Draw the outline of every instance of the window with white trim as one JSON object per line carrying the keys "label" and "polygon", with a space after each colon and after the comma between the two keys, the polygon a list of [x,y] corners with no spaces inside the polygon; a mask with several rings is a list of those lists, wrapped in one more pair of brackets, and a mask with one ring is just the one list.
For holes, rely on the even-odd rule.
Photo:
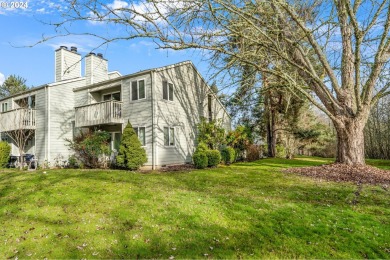
{"label": "window with white trim", "polygon": [[111,134],[109,139],[108,142],[111,149],[111,150],[115,151],[114,150],[118,152],[119,150],[121,140],[122,136],[122,133],[120,132],[113,132],[109,133]]}
{"label": "window with white trim", "polygon": [[145,127],[133,127],[133,128],[137,135],[142,146],[145,146],[146,141],[145,138]]}
{"label": "window with white trim", "polygon": [[144,99],[146,98],[145,89],[145,80],[139,80],[137,81],[132,81],[131,84],[131,100],[135,100]]}
{"label": "window with white trim", "polygon": [[2,103],[1,110],[1,112],[7,112],[8,110],[8,103]]}
{"label": "window with white trim", "polygon": [[171,127],[164,127],[164,145],[167,146],[175,146],[175,128]]}
{"label": "window with white trim", "polygon": [[163,99],[166,100],[173,101],[174,89],[174,87],[172,83],[168,83],[167,81],[163,81]]}

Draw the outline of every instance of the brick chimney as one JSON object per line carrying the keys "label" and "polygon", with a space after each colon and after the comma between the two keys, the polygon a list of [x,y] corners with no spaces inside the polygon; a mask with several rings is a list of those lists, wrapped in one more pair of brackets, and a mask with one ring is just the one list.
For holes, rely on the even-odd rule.
{"label": "brick chimney", "polygon": [[73,46],[69,49],[65,46],[60,46],[60,48],[55,51],[55,82],[74,78],[81,77],[81,55],[77,52],[77,48]]}
{"label": "brick chimney", "polygon": [[85,61],[85,70],[86,84],[88,85],[96,83],[107,80],[109,79],[108,74],[108,63],[101,53],[96,54],[91,52],[86,56]]}

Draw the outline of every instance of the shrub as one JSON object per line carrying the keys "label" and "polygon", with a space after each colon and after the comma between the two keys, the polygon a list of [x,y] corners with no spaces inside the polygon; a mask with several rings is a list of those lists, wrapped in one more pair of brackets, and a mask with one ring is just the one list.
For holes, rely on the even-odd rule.
{"label": "shrub", "polygon": [[196,151],[200,151],[205,152],[210,149],[208,147],[204,142],[200,142],[197,147],[196,150]]}
{"label": "shrub", "polygon": [[212,167],[216,166],[220,163],[221,159],[221,153],[217,150],[207,150],[206,153],[208,161],[208,167]]}
{"label": "shrub", "polygon": [[73,141],[66,139],[69,143],[69,147],[74,151],[81,164],[88,168],[100,168],[105,166],[104,162],[100,159],[106,155],[110,152],[109,143],[110,133],[103,131],[89,131],[85,132],[81,132]]}
{"label": "shrub", "polygon": [[78,160],[77,159],[75,155],[71,155],[70,157],[69,155],[68,162],[68,167],[74,169],[78,168],[79,166]]}
{"label": "shrub", "polygon": [[193,160],[195,167],[199,169],[203,169],[207,167],[208,165],[208,158],[206,152],[202,151],[196,151],[193,155]]}
{"label": "shrub", "polygon": [[0,141],[0,168],[2,168],[6,167],[7,164],[9,159],[11,150],[11,146],[6,142],[4,141]]}
{"label": "shrub", "polygon": [[225,144],[226,142],[225,134],[225,130],[222,126],[222,120],[213,120],[210,122],[205,118],[201,118],[201,122],[197,125],[198,131],[197,140],[199,144],[204,143],[207,147],[209,149],[219,149],[220,146]]}
{"label": "shrub", "polygon": [[226,147],[222,149],[221,152],[222,161],[227,165],[228,165],[234,162],[235,158],[235,150],[231,147]]}
{"label": "shrub", "polygon": [[116,160],[118,166],[124,168],[131,170],[136,170],[140,168],[143,164],[147,162],[146,150],[142,147],[137,135],[129,122],[124,130],[119,148],[119,151]]}
{"label": "shrub", "polygon": [[287,152],[286,153],[286,148],[282,145],[276,145],[276,157],[279,158],[286,158]]}
{"label": "shrub", "polygon": [[247,155],[246,157],[247,161],[255,161],[260,159],[262,150],[260,145],[252,145],[247,148]]}
{"label": "shrub", "polygon": [[234,148],[236,152],[236,160],[245,160],[246,155],[246,151],[248,148],[253,142],[253,133],[252,129],[246,126],[238,125],[235,130],[229,131],[226,138],[227,142],[227,145]]}

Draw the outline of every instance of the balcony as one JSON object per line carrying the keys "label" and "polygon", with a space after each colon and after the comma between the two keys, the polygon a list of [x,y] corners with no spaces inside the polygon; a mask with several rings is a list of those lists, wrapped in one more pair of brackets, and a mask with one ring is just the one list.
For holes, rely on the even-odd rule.
{"label": "balcony", "polygon": [[89,105],[81,106],[75,108],[75,127],[84,127],[100,125],[111,125],[121,123],[123,123],[122,112],[122,102],[112,100],[110,101],[106,101]]}
{"label": "balcony", "polygon": [[20,108],[1,113],[0,116],[0,131],[2,132],[6,132],[18,130],[26,130],[35,129],[36,125],[35,127],[36,109]]}

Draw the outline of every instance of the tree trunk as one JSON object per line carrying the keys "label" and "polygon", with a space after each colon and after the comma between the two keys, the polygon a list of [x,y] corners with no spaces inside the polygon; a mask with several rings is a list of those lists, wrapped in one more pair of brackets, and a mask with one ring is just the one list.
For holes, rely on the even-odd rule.
{"label": "tree trunk", "polygon": [[275,119],[274,110],[271,108],[268,113],[267,124],[267,139],[268,153],[268,157],[274,158],[276,155],[276,134],[274,130],[275,128]]}
{"label": "tree trunk", "polygon": [[19,147],[19,155],[20,153],[19,162],[19,169],[22,170],[23,170],[24,160],[23,153],[24,155],[24,149],[20,149]]}
{"label": "tree trunk", "polygon": [[364,127],[365,123],[364,120],[354,120],[346,120],[343,124],[335,123],[335,126],[337,134],[337,147],[336,162],[345,164],[350,165],[365,165],[364,140]]}

